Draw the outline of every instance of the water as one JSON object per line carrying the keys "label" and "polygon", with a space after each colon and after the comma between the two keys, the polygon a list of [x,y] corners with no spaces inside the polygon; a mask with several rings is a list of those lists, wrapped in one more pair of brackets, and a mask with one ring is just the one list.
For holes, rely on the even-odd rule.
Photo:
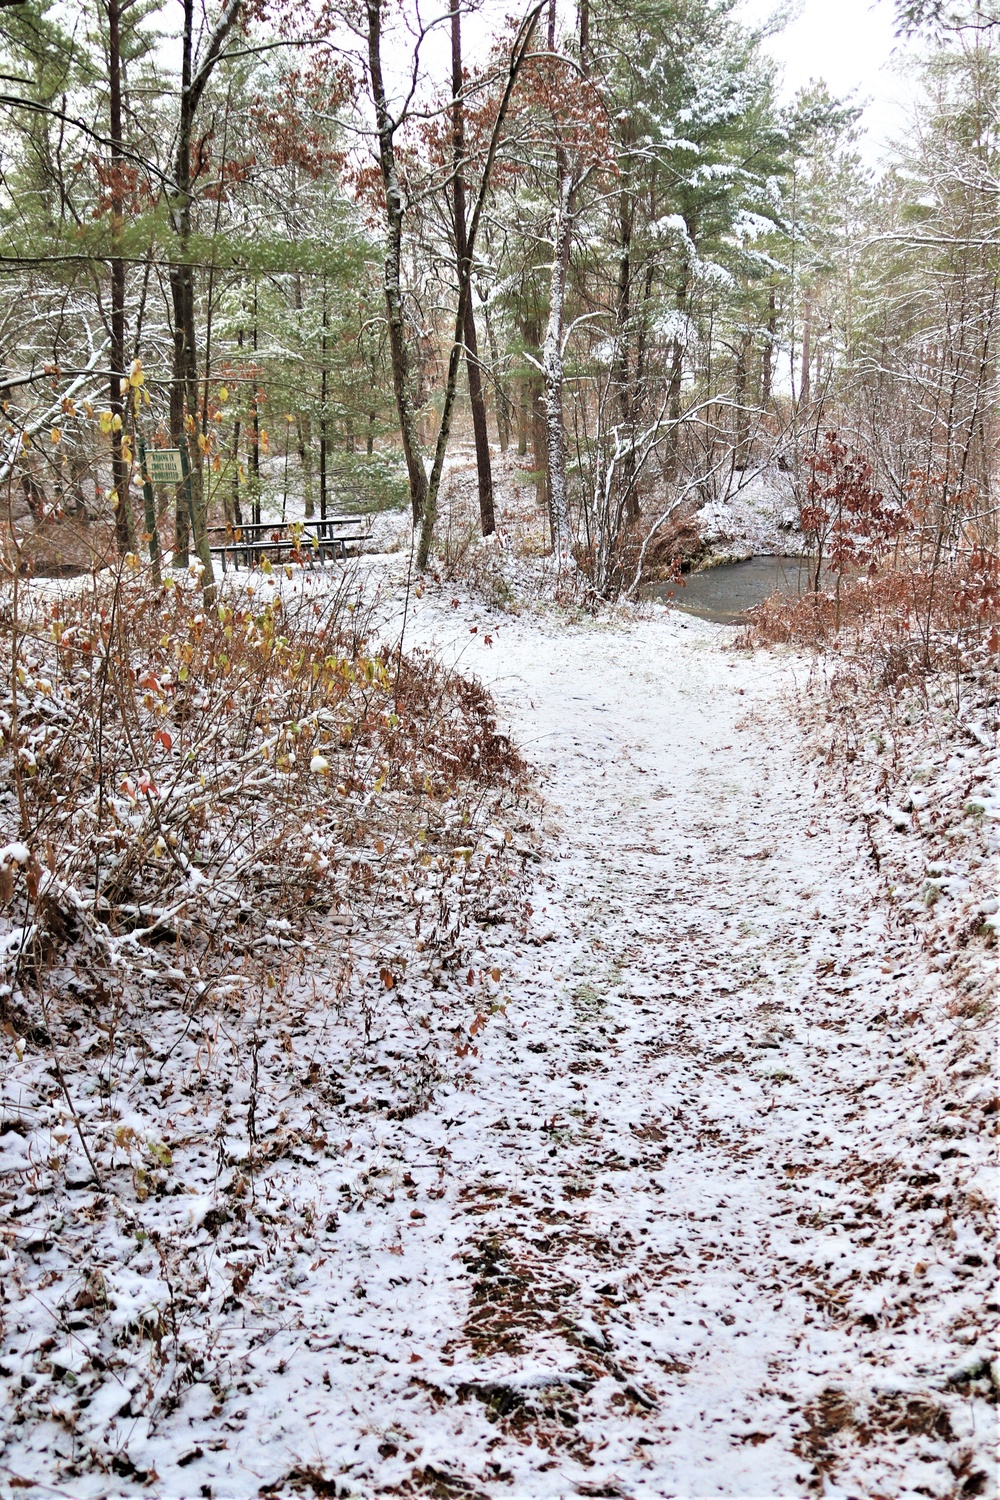
{"label": "water", "polygon": [[657,584],[649,590],[647,597],[662,599],[677,608],[714,622],[729,624],[740,624],[748,609],[766,599],[776,590],[794,597],[808,589],[808,570],[805,558],[785,556],[756,556],[744,561],[720,565],[704,571],[685,575],[683,582]]}

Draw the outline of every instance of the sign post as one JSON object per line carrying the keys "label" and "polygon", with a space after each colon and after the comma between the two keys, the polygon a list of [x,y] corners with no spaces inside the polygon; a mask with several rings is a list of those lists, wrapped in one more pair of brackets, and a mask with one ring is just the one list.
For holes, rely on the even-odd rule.
{"label": "sign post", "polygon": [[144,502],[145,528],[148,540],[149,554],[155,581],[159,585],[161,581],[160,560],[160,551],[155,502],[152,479],[143,437],[137,433],[137,441],[140,464]]}
{"label": "sign post", "polygon": [[[160,448],[146,449],[143,440],[139,439],[144,475],[144,495],[147,507],[147,529],[149,529],[149,507],[152,503],[152,485],[158,485],[174,489],[183,484],[187,506],[192,543],[197,547],[197,538],[190,471],[186,444],[176,448]],[[148,498],[145,491],[147,482],[149,487]]]}
{"label": "sign post", "polygon": [[207,505],[203,503],[201,517],[202,523],[201,527],[196,523],[188,445],[184,440],[179,450],[183,480],[185,487],[192,537],[196,553],[203,567],[202,586],[206,593],[206,601],[210,602],[214,595],[214,578],[210,548],[205,527]]}
{"label": "sign post", "polygon": [[[186,440],[177,448],[147,448],[139,437],[139,451],[143,474],[143,485],[147,530],[150,534],[150,556],[159,579],[159,545],[155,522],[154,485],[161,485],[175,490],[183,484],[187,506],[191,541],[203,568],[203,585],[208,603],[214,595],[214,580],[210,548],[204,522],[204,509],[201,518],[203,524],[199,527],[196,519],[189,453]],[[153,556],[154,545],[156,550],[155,560]]]}
{"label": "sign post", "polygon": [[147,450],[143,446],[150,483],[166,486],[176,485],[182,482],[184,477],[180,448],[155,448]]}
{"label": "sign post", "polygon": [[194,510],[190,467],[188,451],[186,442],[183,442],[181,447],[177,450],[172,450],[177,453],[181,472],[180,477],[184,484],[191,532],[192,541],[197,552],[198,538]]}

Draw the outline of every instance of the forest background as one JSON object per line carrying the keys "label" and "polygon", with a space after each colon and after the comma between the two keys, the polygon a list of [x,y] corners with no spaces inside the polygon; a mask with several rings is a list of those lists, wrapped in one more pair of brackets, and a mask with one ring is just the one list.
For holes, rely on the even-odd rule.
{"label": "forest background", "polygon": [[[207,583],[206,526],[409,501],[427,565],[452,417],[473,421],[483,533],[495,529],[490,442],[519,456],[548,514],[556,559],[584,572],[597,598],[632,590],[697,555],[698,511],[769,473],[785,473],[816,563],[868,574],[890,554],[909,577],[916,616],[935,612],[940,569],[958,568],[982,603],[996,553],[997,21],[988,10],[915,6],[897,15],[919,83],[911,130],[883,171],[865,164],[858,147],[858,107],[816,84],[781,105],[765,27],[748,27],[730,2],[528,8],[517,18],[382,6],[109,2],[86,8],[30,3],[4,7],[3,397],[7,534],[37,562],[53,552],[93,564],[111,554],[146,557],[151,524],[143,509],[136,443],[188,445],[195,504],[158,494],[160,548],[186,566],[192,525]],[[462,20],[474,40],[475,66],[462,56]]]}
{"label": "forest background", "polygon": [[[352,1289],[362,1320],[376,1301],[366,1204],[394,1210],[409,1236],[464,1214],[469,1180],[457,1146],[450,1202],[443,1167],[513,1007],[537,984],[545,1010],[593,931],[583,897],[543,916],[555,865],[599,874],[600,921],[628,930],[645,910],[651,954],[640,962],[686,970],[692,948],[650,900],[661,832],[682,872],[667,912],[704,914],[728,966],[727,914],[794,900],[792,974],[815,941],[816,1026],[827,1028],[835,993],[852,1047],[817,1054],[802,1095],[812,1170],[831,1067],[855,1108],[854,1047],[883,1045],[888,1100],[870,1135],[846,1134],[867,1178],[894,1206],[864,1208],[890,1239],[914,1213],[969,1280],[969,1309],[941,1296],[920,1240],[897,1282],[899,1304],[874,1280],[851,1325],[856,1341],[948,1318],[971,1361],[905,1419],[913,1447],[935,1432],[952,1447],[936,1494],[981,1494],[956,1395],[986,1380],[979,1336],[993,1212],[972,1176],[998,1108],[989,1078],[990,996],[996,989],[997,668],[1000,667],[997,319],[1000,299],[1000,12],[948,0],[898,0],[893,19],[915,102],[905,137],[874,165],[856,102],[813,84],[789,100],[779,90],[770,24],[754,27],[734,0],[528,0],[507,8],[446,0],[0,0],[0,1024],[6,1329],[1,1373],[16,1431],[17,1484],[35,1473],[88,1494],[114,1473],[130,1486],[177,1462],[172,1493],[193,1493],[185,1398],[242,1391],[252,1352],[220,1337],[250,1310],[275,1333],[287,1297],[310,1274]],[[721,559],[726,516],[771,504],[773,545],[807,558],[801,593],[762,604],[734,644],[794,649],[741,657],[719,627],[689,631],[640,597]],[[884,908],[894,951],[923,976],[916,1001],[896,992],[895,958],[857,989],[851,925]],[[807,1451],[823,1483],[830,1432],[847,1431],[852,1407],[804,1385],[789,1452]],[[383,552],[320,568],[304,523],[370,515]],[[446,1112],[426,1215],[406,1150],[387,1168],[380,1142]],[[825,833],[821,807],[835,779],[837,800],[860,836],[823,916],[812,873],[848,857]],[[553,1071],[523,1113],[554,1132],[552,1089],[580,1089],[578,1059],[553,1048]],[[142,451],[181,448],[191,471],[187,488],[143,484]],[[785,1134],[776,1084],[799,1087],[782,1065],[750,1129]],[[283,538],[256,547],[256,568],[217,575],[254,526]],[[853,1427],[861,1488],[873,1488],[873,1425]],[[790,1181],[760,1183],[761,1214],[783,1217]],[[655,699],[614,741],[604,711]],[[587,1027],[600,1016],[589,980],[572,990]],[[622,1120],[623,1169],[637,1140],[667,1141]],[[397,1447],[366,1431],[372,1462],[397,1462]],[[406,1308],[386,1249],[385,1306]],[[566,1157],[544,1137],[544,1172],[563,1173]],[[891,1410],[881,1453],[905,1453]],[[772,766],[772,722],[784,769],[760,802]],[[359,1387],[353,1354],[343,1360],[345,1400]]]}

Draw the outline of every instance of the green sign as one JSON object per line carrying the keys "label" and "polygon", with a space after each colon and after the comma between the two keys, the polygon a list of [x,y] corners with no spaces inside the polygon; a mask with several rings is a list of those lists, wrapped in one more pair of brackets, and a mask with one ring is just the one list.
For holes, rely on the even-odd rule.
{"label": "green sign", "polygon": [[147,449],[145,456],[149,480],[155,485],[175,485],[181,483],[184,477],[182,463],[181,450],[176,448]]}

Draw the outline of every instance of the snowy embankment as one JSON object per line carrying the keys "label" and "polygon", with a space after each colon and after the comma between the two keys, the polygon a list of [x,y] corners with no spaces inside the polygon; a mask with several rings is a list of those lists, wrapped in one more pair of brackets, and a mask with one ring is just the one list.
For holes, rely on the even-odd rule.
{"label": "snowy embankment", "polygon": [[[461,970],[402,972],[391,992],[338,997],[321,949],[281,966],[281,994],[261,999],[249,1046],[206,1096],[196,1090],[226,1039],[227,1011],[193,1037],[184,1018],[149,1084],[174,1185],[127,1214],[81,1173],[26,1187],[6,1235],[6,1482],[47,1493],[244,1497],[266,1494],[547,1496],[988,1495],[994,1488],[987,1332],[991,1172],[986,1134],[955,1128],[955,1103],[984,1088],[980,1014],[963,1007],[884,896],[863,823],[803,758],[790,706],[795,658],[732,653],[728,630],[677,617],[572,624],[493,613],[452,588],[410,600],[410,634],[489,685],[548,802],[546,842],[507,827],[533,884],[522,912],[481,904],[465,936]],[[9,1076],[27,1091],[52,1060],[20,1042]],[[4,1135],[7,1173],[27,1170],[31,1133]]]}
{"label": "snowy embankment", "polygon": [[804,555],[805,545],[799,523],[799,510],[792,475],[773,467],[760,472],[735,473],[728,493],[717,499],[710,500],[697,511],[695,518],[708,564],[742,560],[755,555]]}

